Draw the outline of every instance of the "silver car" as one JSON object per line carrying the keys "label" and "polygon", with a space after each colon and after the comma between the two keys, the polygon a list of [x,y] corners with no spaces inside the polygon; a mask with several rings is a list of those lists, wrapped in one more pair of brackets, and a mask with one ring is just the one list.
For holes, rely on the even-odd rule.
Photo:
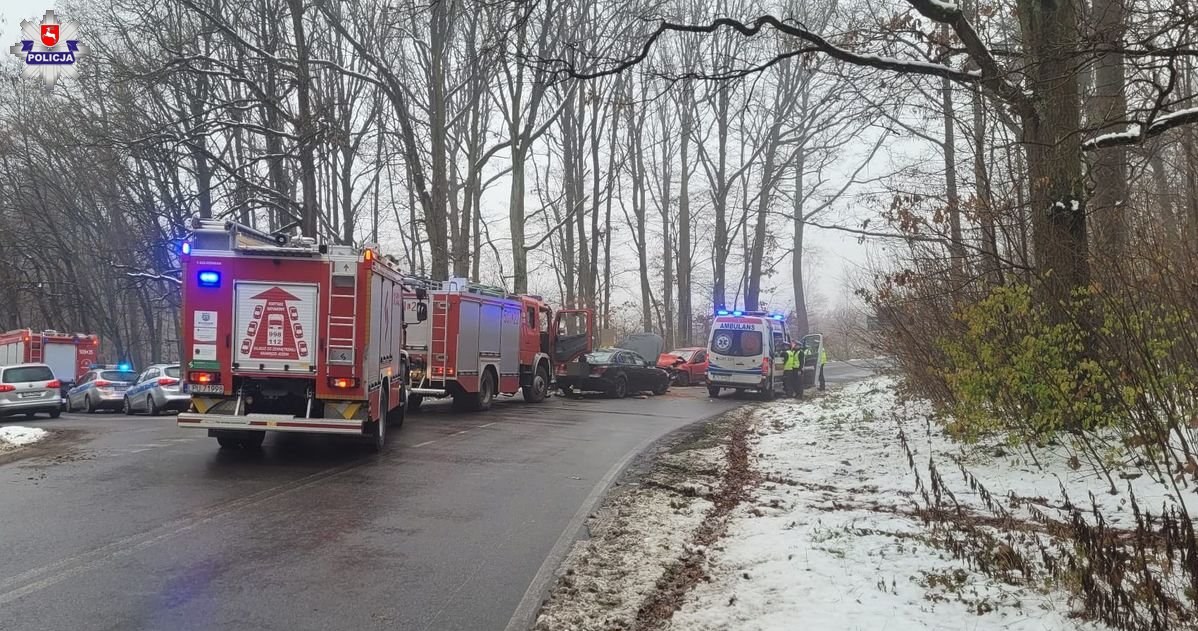
{"label": "silver car", "polygon": [[87,372],[77,381],[77,385],[69,390],[67,396],[67,411],[84,410],[91,414],[100,409],[118,410],[122,407],[126,391],[139,376],[132,370],[117,368],[95,368]]}
{"label": "silver car", "polygon": [[138,378],[135,384],[125,391],[123,408],[126,415],[141,412],[156,416],[167,410],[184,411],[190,407],[191,396],[180,389],[181,370],[179,364],[160,364],[150,366]]}
{"label": "silver car", "polygon": [[24,414],[28,419],[39,413],[46,413],[52,418],[59,418],[61,410],[60,381],[56,379],[50,367],[44,364],[23,364],[14,366],[0,367],[0,417],[19,414]]}

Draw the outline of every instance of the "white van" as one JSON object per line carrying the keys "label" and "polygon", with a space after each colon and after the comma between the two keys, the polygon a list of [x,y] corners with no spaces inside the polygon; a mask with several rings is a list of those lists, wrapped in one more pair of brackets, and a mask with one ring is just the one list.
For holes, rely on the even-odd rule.
{"label": "white van", "polygon": [[709,361],[707,380],[710,397],[717,397],[725,387],[739,392],[752,389],[768,399],[784,391],[784,356],[790,340],[783,315],[763,312],[719,311],[713,321],[708,347]]}

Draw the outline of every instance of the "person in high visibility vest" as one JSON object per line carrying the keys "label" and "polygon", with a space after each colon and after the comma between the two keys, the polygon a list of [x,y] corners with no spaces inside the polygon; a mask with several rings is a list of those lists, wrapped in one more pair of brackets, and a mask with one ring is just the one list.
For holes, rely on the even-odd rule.
{"label": "person in high visibility vest", "polygon": [[787,396],[797,398],[802,398],[802,387],[801,372],[803,361],[803,352],[797,342],[792,341],[789,348],[786,352],[786,356],[784,366],[784,382]]}
{"label": "person in high visibility vest", "polygon": [[827,363],[827,354],[824,346],[821,342],[819,350],[818,363],[818,372],[819,390],[824,392],[826,385],[824,371],[825,364]]}

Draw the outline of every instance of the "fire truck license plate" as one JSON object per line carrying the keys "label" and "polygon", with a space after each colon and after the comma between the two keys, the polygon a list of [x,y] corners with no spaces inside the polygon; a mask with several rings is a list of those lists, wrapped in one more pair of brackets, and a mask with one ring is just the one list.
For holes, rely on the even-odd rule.
{"label": "fire truck license plate", "polygon": [[189,387],[189,392],[199,394],[223,394],[224,389],[222,384],[191,384]]}

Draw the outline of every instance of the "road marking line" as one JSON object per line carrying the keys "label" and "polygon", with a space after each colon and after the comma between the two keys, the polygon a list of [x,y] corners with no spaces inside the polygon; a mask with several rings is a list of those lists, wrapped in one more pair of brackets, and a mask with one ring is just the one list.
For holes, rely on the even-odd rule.
{"label": "road marking line", "polygon": [[245,496],[202,509],[187,517],[177,519],[147,531],[119,539],[91,551],[83,553],[0,580],[0,594],[0,606],[88,571],[116,558],[126,556],[234,512],[260,504],[309,487],[362,466],[364,462],[349,464],[319,472]]}
{"label": "road marking line", "polygon": [[478,426],[478,428],[484,428],[492,426],[498,423],[496,422],[491,422]]}
{"label": "road marking line", "polygon": [[136,449],[125,452],[128,454],[134,454],[143,452],[149,450],[149,448],[144,448],[140,449]]}
{"label": "road marking line", "polygon": [[414,447],[412,448],[417,448],[421,447],[437,442],[437,440],[433,440],[426,441],[412,446]]}

